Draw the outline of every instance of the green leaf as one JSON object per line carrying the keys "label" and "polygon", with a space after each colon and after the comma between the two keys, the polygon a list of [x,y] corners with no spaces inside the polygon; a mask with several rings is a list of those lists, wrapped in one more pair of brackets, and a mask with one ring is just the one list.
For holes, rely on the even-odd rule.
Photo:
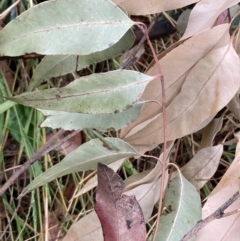
{"label": "green leaf", "polygon": [[122,10],[109,0],[83,0],[79,1],[71,0],[55,0],[42,3],[31,8],[9,23],[0,33],[0,55],[17,56],[33,52],[46,55],[65,55],[69,54],[76,55],[86,55],[106,49],[118,42],[122,37],[131,27],[134,23]]}
{"label": "green leaf", "polygon": [[170,184],[166,191],[166,195],[164,201],[164,205],[169,213],[161,216],[159,227],[156,240],[159,241],[176,241],[181,239],[201,218],[201,202],[200,197],[198,193],[194,187],[181,175],[176,177],[170,181]]}
{"label": "green leaf", "polygon": [[44,80],[48,80],[53,77],[61,76],[74,71],[78,71],[90,65],[91,64],[99,62],[108,59],[112,58],[121,54],[127,50],[133,45],[134,41],[134,35],[131,29],[120,39],[120,41],[105,50],[98,52],[93,53],[89,55],[80,56],[74,55],[62,55],[46,56],[37,67],[33,75],[29,88],[29,90],[32,90]]}
{"label": "green leaf", "polygon": [[48,110],[53,110],[77,113],[88,113],[95,114],[114,113],[118,113],[129,108],[140,99],[140,96],[148,82],[155,77],[145,75],[135,71],[125,70],[118,70],[105,73],[97,74],[93,74],[89,76],[83,77],[74,81],[67,86],[62,88],[54,88],[46,90],[31,92],[14,97],[8,97],[9,99],[22,104],[36,108]]}
{"label": "green leaf", "polygon": [[50,127],[54,129],[57,128],[61,128],[65,130],[81,130],[87,128],[93,128],[104,131],[108,130],[109,128],[113,128],[118,131],[119,129],[135,120],[139,116],[143,103],[139,103],[126,110],[116,114],[91,114],[73,113],[54,111],[40,110],[44,115],[48,116],[45,121],[41,125],[41,127]]}
{"label": "green leaf", "polygon": [[90,141],[85,143],[78,148],[74,151],[69,154],[59,163],[49,169],[44,173],[40,175],[28,185],[21,195],[22,196],[30,191],[51,181],[59,177],[75,172],[83,171],[91,169],[96,169],[98,163],[101,162],[107,165],[119,159],[129,157],[137,154],[137,152],[127,143],[117,138],[105,138],[105,141],[110,143],[118,149],[113,150],[106,145],[98,139],[94,139]]}

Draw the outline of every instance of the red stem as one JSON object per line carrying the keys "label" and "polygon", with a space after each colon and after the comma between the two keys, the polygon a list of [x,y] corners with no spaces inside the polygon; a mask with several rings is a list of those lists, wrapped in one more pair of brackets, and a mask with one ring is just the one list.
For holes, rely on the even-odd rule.
{"label": "red stem", "polygon": [[136,24],[143,32],[146,37],[146,39],[151,50],[157,67],[160,77],[161,88],[162,94],[162,107],[163,127],[163,153],[162,172],[162,178],[160,188],[160,196],[158,213],[155,231],[153,239],[153,241],[157,240],[156,239],[157,234],[160,220],[163,206],[164,191],[165,181],[166,174],[165,174],[167,167],[166,163],[166,159],[167,141],[166,143],[167,135],[167,131],[166,112],[166,108],[165,106],[166,100],[164,78],[159,61],[156,54],[152,44],[149,38],[147,27],[142,23],[137,22]]}

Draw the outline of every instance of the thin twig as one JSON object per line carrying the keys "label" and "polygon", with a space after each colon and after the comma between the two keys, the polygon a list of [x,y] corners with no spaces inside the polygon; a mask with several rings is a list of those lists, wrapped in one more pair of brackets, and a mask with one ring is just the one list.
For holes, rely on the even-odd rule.
{"label": "thin twig", "polygon": [[1,14],[0,15],[0,20],[4,19],[11,11],[12,9],[16,7],[16,5],[18,5],[21,1],[22,0],[18,0],[14,3]]}
{"label": "thin twig", "polygon": [[167,141],[166,143],[167,137],[167,132],[166,111],[166,107],[165,105],[166,101],[165,88],[164,79],[159,61],[156,54],[152,44],[149,38],[148,31],[147,27],[144,24],[140,23],[136,23],[143,32],[153,55],[158,71],[160,77],[160,81],[162,96],[162,106],[163,126],[163,161],[161,162],[162,166],[162,179],[160,187],[160,196],[158,212],[158,216],[156,224],[155,231],[153,238],[153,241],[156,240],[157,233],[161,216],[163,205],[164,194],[165,180],[166,173],[167,167],[166,163],[166,159]]}
{"label": "thin twig", "polygon": [[[200,221],[186,234],[184,236],[180,241],[186,241],[190,239],[193,236],[201,229],[210,222],[216,219],[219,219],[224,217],[229,216],[230,213],[228,213],[224,214],[224,211],[233,203],[239,198],[239,192],[237,192],[229,199],[220,207],[213,213],[211,215],[204,219]],[[235,212],[231,212],[231,214],[235,214],[236,213],[236,209]]]}
{"label": "thin twig", "polygon": [[65,130],[60,129],[47,143],[46,143],[37,151],[36,151],[34,155],[17,170],[8,180],[0,189],[0,196],[2,196],[5,192],[14,182],[19,176],[23,173],[37,160],[52,150],[61,145],[67,140],[71,138],[79,132],[80,131],[75,131],[70,134],[64,138],[62,140],[58,141],[60,137],[64,134]]}
{"label": "thin twig", "polygon": [[160,80],[162,96],[162,107],[163,127],[163,152],[162,171],[162,179],[160,187],[160,198],[159,203],[158,216],[155,230],[153,240],[156,240],[156,238],[160,221],[163,205],[164,194],[165,180],[166,173],[167,169],[166,163],[166,159],[167,141],[166,143],[167,135],[167,131],[166,112],[166,107],[165,102],[166,104],[165,88],[164,77],[162,73],[161,67],[156,54],[155,53],[153,46],[149,38],[148,34],[146,34],[146,38],[150,48],[153,53],[154,58],[156,65],[158,69],[158,73],[160,74]]}
{"label": "thin twig", "polygon": [[141,48],[144,43],[147,39],[147,36],[149,36],[149,34],[153,28],[155,24],[159,18],[161,14],[161,13],[154,15],[154,19],[149,26],[147,30],[147,34],[144,33],[144,34],[141,40],[137,45],[138,46],[136,46],[134,51],[126,62],[121,68],[122,69],[126,69],[133,64],[134,64],[134,62],[138,59],[135,57],[138,52]]}

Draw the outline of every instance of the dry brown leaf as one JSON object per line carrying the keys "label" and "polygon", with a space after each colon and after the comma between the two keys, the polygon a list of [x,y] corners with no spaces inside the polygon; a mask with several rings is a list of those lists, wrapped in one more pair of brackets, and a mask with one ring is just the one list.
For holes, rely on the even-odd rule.
{"label": "dry brown leaf", "polygon": [[[216,42],[220,40],[223,34],[228,31],[228,27],[225,24],[226,28],[215,28],[211,31],[206,31],[206,32],[193,37],[171,51],[166,51],[166,54],[162,56],[159,55],[160,61],[159,60],[164,76],[166,96],[166,106],[168,106],[180,91],[184,81],[184,77],[195,64],[212,50],[216,44]],[[149,103],[145,104],[138,119],[126,127],[121,130],[121,136],[124,137],[131,131],[133,132],[134,127],[155,116],[160,112],[161,108],[154,101]],[[161,104],[161,90],[160,81],[157,79],[150,82],[145,89],[142,98],[146,100],[153,100],[157,101]],[[152,76],[156,76],[158,73],[158,69],[156,64],[152,64],[152,67],[145,73]],[[209,41],[202,41],[206,39]]]}
{"label": "dry brown leaf", "polygon": [[182,173],[187,180],[192,183],[197,190],[201,189],[215,173],[219,164],[220,159],[223,152],[223,145],[219,145],[215,146],[212,147],[212,146],[204,148],[197,152],[197,153],[181,170]]}
{"label": "dry brown leaf", "polygon": [[237,119],[240,120],[240,97],[239,99],[240,93],[240,88],[233,98],[229,103],[227,107],[228,107],[230,111],[234,114]]}
{"label": "dry brown leaf", "polygon": [[112,2],[116,3],[122,7],[127,11],[129,15],[141,15],[152,14],[161,12],[175,9],[183,7],[199,1],[200,0],[180,0],[182,1],[176,0],[170,0],[172,1],[166,0],[152,0],[148,1],[142,0],[112,0]]}
{"label": "dry brown leaf", "polygon": [[47,229],[48,235],[48,239],[50,240],[54,240],[59,241],[62,239],[57,237],[62,237],[63,233],[61,232],[61,228],[58,220],[57,220],[55,211],[53,212],[48,212],[48,215],[47,220],[44,220],[45,223],[44,224],[44,228],[45,226],[46,221],[47,223],[48,221],[48,231]]}
{"label": "dry brown leaf", "polygon": [[[160,62],[165,79],[167,102],[167,107],[166,111],[168,132],[167,136],[167,140],[173,140],[191,133],[208,119],[208,122],[215,116],[218,111],[228,104],[239,88],[240,84],[240,62],[238,57],[232,46],[229,34],[229,24],[223,24],[202,33],[191,38],[165,56]],[[138,119],[127,127],[123,129],[121,137],[139,151],[142,152],[152,149],[163,142],[163,131],[162,114],[157,114],[160,109],[154,102],[147,104],[144,108]],[[143,95],[143,99],[155,99],[161,102],[160,85],[160,81],[154,80],[147,87]],[[156,75],[156,65],[149,70],[148,74]]]}
{"label": "dry brown leaf", "polygon": [[[230,216],[215,220],[209,223],[198,232],[197,237],[193,240],[198,241],[239,241],[240,233],[240,212]],[[209,216],[231,197],[234,193],[238,191],[238,182],[235,182],[224,189],[212,197],[208,199],[203,208],[202,217],[203,219]],[[228,208],[227,208],[225,212],[229,212],[240,208],[240,199],[238,199]]]}
{"label": "dry brown leaf", "polygon": [[[162,171],[162,166],[160,162],[161,161],[158,161],[154,169],[153,169],[148,173],[145,172],[146,175],[141,179],[136,180],[132,182],[127,181],[125,182],[130,183],[124,187],[124,193],[127,195],[135,195],[140,205],[143,212],[146,223],[149,218],[150,218],[154,204],[156,203],[159,198],[160,194],[160,187]],[[170,153],[174,143],[174,141],[169,143],[166,152],[166,156],[169,156]],[[165,179],[165,185],[167,185],[168,176],[168,172],[166,172]],[[163,160],[163,154],[161,154],[159,158],[162,162]],[[169,158],[167,158],[166,162],[168,163],[169,162]],[[131,176],[129,179],[133,180]]]}
{"label": "dry brown leaf", "polygon": [[221,179],[217,186],[215,188],[211,193],[209,197],[213,196],[214,195],[221,190],[230,185],[234,183],[239,180],[240,176],[240,140],[239,142],[240,135],[239,135],[240,133],[235,134],[235,135],[238,139],[237,147],[236,148],[235,157],[233,161],[228,169]]}
{"label": "dry brown leaf", "polygon": [[[162,153],[159,158],[160,161],[158,161],[156,165],[152,170],[141,173],[131,176],[124,181],[125,183],[124,193],[125,192],[126,192],[133,189],[138,186],[140,186],[143,184],[154,182],[155,179],[160,177],[160,176],[162,172],[162,164],[161,166],[160,162],[165,161],[163,159],[163,153]],[[173,140],[172,142],[168,143],[167,149],[166,152],[165,156],[169,156],[169,155],[172,149],[174,142]],[[169,158],[168,157],[166,161],[167,163],[169,162]],[[141,179],[139,178],[142,177]]]}
{"label": "dry brown leaf", "polygon": [[5,60],[1,60],[0,63],[0,70],[6,80],[7,83],[10,90],[11,91],[13,91],[14,82],[14,80],[15,82],[14,77],[9,67],[9,65],[7,61]]}
{"label": "dry brown leaf", "polygon": [[219,117],[221,118],[216,118],[214,119],[203,129],[201,142],[200,145],[199,150],[204,148],[212,146],[212,143],[214,138],[217,133],[222,127],[223,121],[223,117]]}
{"label": "dry brown leaf", "polygon": [[82,218],[71,226],[68,232],[64,238],[63,241],[92,241],[94,240],[103,241],[103,235],[101,227],[101,224],[95,211],[92,211],[87,215]]}
{"label": "dry brown leaf", "polygon": [[185,39],[195,35],[201,32],[209,29],[213,27],[216,20],[221,13],[226,9],[238,3],[240,1],[236,0],[200,0],[195,6],[191,12],[188,23],[187,28],[183,36],[182,35],[182,39]]}
{"label": "dry brown leaf", "polygon": [[[123,192],[127,195],[132,195],[136,196],[136,198],[140,205],[144,215],[145,222],[147,222],[149,218],[150,218],[155,204],[158,200],[160,195],[160,191],[161,179],[158,175],[158,177],[156,177],[154,181],[147,183],[141,185],[136,187],[135,188],[125,192]],[[165,183],[167,183],[168,175],[168,173],[166,173],[165,178],[166,176]]]}
{"label": "dry brown leaf", "polygon": [[149,172],[150,174],[152,170],[146,170],[148,171],[144,171],[140,173],[135,174],[131,176],[124,180],[125,188],[126,188],[131,185],[133,184],[131,183],[135,183],[141,180],[147,176],[149,175]]}

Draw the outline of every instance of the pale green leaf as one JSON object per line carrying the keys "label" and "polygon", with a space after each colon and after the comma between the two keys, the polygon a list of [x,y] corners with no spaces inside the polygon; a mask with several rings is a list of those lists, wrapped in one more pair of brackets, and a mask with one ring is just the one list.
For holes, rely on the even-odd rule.
{"label": "pale green leaf", "polygon": [[86,55],[106,49],[118,42],[126,32],[130,29],[134,22],[119,8],[109,0],[83,0],[79,1],[71,0],[58,0],[56,1],[48,1],[35,6],[31,8],[9,23],[0,33],[0,55],[17,56],[33,52],[46,55],[72,54],[81,55]]}
{"label": "pale green leaf", "polygon": [[121,54],[127,50],[133,45],[134,39],[134,35],[131,29],[121,38],[121,40],[109,48],[105,50],[98,52],[93,53],[89,55],[78,56],[76,55],[62,55],[46,56],[37,67],[33,75],[30,85],[29,90],[32,90],[44,80],[48,80],[53,77],[61,76],[74,71],[78,71],[90,65],[91,64],[99,62],[108,59],[112,58]]}
{"label": "pale green leaf", "polygon": [[77,113],[87,113],[96,114],[117,113],[129,108],[140,99],[140,97],[147,83],[155,77],[148,76],[135,71],[125,70],[117,70],[119,71],[106,72],[108,73],[95,74],[77,79],[64,88],[54,88],[45,90],[26,93],[18,96],[9,98],[9,99],[19,103],[25,105],[40,109],[61,111]]}
{"label": "pale green leaf", "polygon": [[198,193],[194,187],[181,175],[176,177],[170,181],[170,184],[166,191],[166,195],[164,201],[164,206],[168,209],[169,213],[165,215],[162,215],[159,226],[159,229],[157,235],[157,241],[177,241],[181,239],[201,218],[201,202],[200,197]]}
{"label": "pale green leaf", "polygon": [[140,113],[143,103],[139,103],[128,109],[119,113],[115,114],[91,114],[73,113],[53,111],[43,110],[39,110],[45,115],[49,115],[46,119],[41,125],[41,127],[50,127],[54,129],[57,128],[61,128],[65,130],[81,130],[85,128],[93,128],[104,131],[110,129],[108,128],[113,128],[117,130],[130,123],[136,119]]}
{"label": "pale green leaf", "polygon": [[44,173],[40,175],[30,183],[20,196],[22,196],[30,191],[51,181],[59,177],[75,172],[90,170],[96,169],[98,163],[101,162],[107,165],[122,158],[130,157],[137,154],[135,150],[127,143],[117,138],[105,138],[105,141],[109,143],[118,149],[113,150],[103,143],[98,139],[93,139],[90,141],[85,143],[78,148],[74,151],[69,154],[59,163],[49,169]]}
{"label": "pale green leaf", "polygon": [[187,27],[188,22],[190,13],[191,13],[191,9],[186,9],[180,16],[177,21],[177,29],[180,34],[183,35]]}

